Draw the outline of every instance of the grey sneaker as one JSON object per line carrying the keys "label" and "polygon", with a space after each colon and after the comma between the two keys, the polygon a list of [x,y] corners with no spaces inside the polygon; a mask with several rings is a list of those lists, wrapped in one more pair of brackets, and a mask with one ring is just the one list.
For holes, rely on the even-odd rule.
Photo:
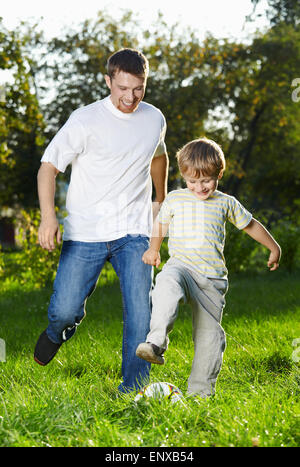
{"label": "grey sneaker", "polygon": [[163,365],[165,361],[163,355],[163,350],[159,347],[149,342],[146,342],[139,344],[136,351],[136,355],[140,358],[141,358],[151,363],[160,364],[158,365]]}

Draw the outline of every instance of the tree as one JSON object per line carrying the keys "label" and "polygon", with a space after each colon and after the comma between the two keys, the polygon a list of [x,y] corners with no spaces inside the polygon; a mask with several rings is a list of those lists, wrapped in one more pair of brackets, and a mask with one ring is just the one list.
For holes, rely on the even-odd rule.
{"label": "tree", "polygon": [[[296,27],[300,21],[300,5],[298,0],[268,0],[268,8],[266,12],[266,15],[270,22],[271,26],[274,26],[278,24],[283,23]],[[248,19],[251,20],[251,17],[255,15],[257,5],[259,4],[261,0],[251,0],[253,7],[253,12]]]}
{"label": "tree", "polygon": [[7,31],[0,20],[0,68],[11,72],[13,81],[6,83],[0,104],[0,186],[1,190],[0,199],[0,207],[32,206],[37,204],[35,179],[41,153],[41,148],[44,142],[43,132],[44,128],[44,120],[38,104],[33,78],[31,71],[30,59],[24,55],[24,47],[27,37],[22,37],[19,30],[13,31]]}
{"label": "tree", "polygon": [[284,23],[279,23],[264,34],[257,34],[251,44],[223,44],[219,49],[219,60],[218,71],[215,66],[215,83],[216,95],[220,89],[220,102],[227,103],[231,116],[231,142],[227,149],[228,153],[228,166],[234,169],[225,180],[225,189],[232,194],[247,201],[254,208],[269,211],[268,217],[277,217],[286,214],[293,215],[295,219],[299,212],[300,156],[299,143],[300,127],[299,118],[300,108],[291,98],[292,90],[291,85],[300,67],[300,34],[298,29]]}
{"label": "tree", "polygon": [[112,53],[122,47],[141,48],[150,61],[150,72],[145,99],[162,110],[168,122],[167,139],[168,150],[171,156],[170,181],[175,184],[178,172],[174,154],[186,141],[204,133],[204,122],[211,104],[209,95],[208,74],[199,75],[199,69],[204,66],[204,53],[194,33],[188,30],[184,35],[179,33],[176,24],[169,29],[160,14],[151,31],[141,31],[136,20],[130,12],[125,13],[122,19],[117,23],[105,13],[99,12],[97,20],[87,20],[75,31],[67,31],[64,37],[54,39],[47,49],[48,61],[44,61],[48,80],[55,88],[55,97],[45,106],[45,115],[51,131],[49,137],[53,135],[63,124],[74,109],[102,98],[109,94],[104,79],[107,59]]}
{"label": "tree", "polygon": [[[22,41],[11,33],[4,36],[9,44],[13,43],[20,56],[20,89],[24,84],[27,91],[22,91],[24,108],[31,109],[32,122],[20,112],[20,95],[14,95],[15,109],[18,123],[22,122],[23,136],[14,130],[18,137],[14,146],[8,144],[9,139],[6,133],[7,150],[20,154],[17,165],[32,178],[32,160],[24,154],[40,154],[42,147],[37,143],[43,134],[46,144],[67,119],[73,110],[109,95],[104,79],[107,57],[120,47],[132,47],[141,49],[150,60],[150,73],[145,99],[160,108],[166,117],[168,126],[166,139],[170,160],[169,189],[176,188],[181,182],[175,157],[176,151],[189,140],[205,135],[214,139],[222,145],[227,159],[227,165],[222,188],[246,202],[248,207],[263,210],[271,217],[300,212],[299,193],[299,105],[291,99],[292,90],[291,85],[300,68],[299,32],[292,22],[278,21],[264,33],[258,33],[246,43],[224,39],[217,39],[209,35],[201,43],[193,30],[179,31],[178,25],[167,26],[161,15],[148,31],[142,31],[132,13],[126,12],[118,23],[105,12],[99,13],[96,19],[85,21],[74,30],[69,30],[62,36],[46,43],[42,37],[33,32],[23,32]],[[5,152],[7,174],[9,164],[17,161]],[[39,104],[47,124],[43,131],[43,120],[39,116]],[[1,132],[8,131],[7,123]],[[29,168],[22,167],[22,160]],[[35,57],[39,46],[39,58]],[[39,156],[33,159],[39,164]]]}

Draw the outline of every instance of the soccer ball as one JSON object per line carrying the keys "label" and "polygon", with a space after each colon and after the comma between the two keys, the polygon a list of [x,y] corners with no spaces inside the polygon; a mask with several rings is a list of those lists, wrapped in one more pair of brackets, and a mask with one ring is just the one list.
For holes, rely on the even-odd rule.
{"label": "soccer ball", "polygon": [[178,402],[178,401],[182,402],[181,400],[183,396],[182,392],[178,388],[171,384],[166,382],[156,382],[158,383],[153,383],[146,386],[138,392],[134,400],[137,402],[143,399],[153,398],[158,399],[163,399],[168,400],[172,403]]}

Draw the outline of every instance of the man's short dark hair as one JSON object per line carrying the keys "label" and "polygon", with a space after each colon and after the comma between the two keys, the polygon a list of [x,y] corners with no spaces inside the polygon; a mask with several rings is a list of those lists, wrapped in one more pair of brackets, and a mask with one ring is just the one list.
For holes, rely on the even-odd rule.
{"label": "man's short dark hair", "polygon": [[107,72],[108,76],[112,79],[116,72],[122,71],[136,76],[140,76],[147,77],[149,69],[148,59],[140,52],[134,49],[128,48],[123,48],[113,54],[109,58],[107,62]]}

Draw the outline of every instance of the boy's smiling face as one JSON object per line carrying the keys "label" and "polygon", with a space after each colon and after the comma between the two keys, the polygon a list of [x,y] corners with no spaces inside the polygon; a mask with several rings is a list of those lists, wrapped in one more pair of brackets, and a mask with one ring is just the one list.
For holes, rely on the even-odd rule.
{"label": "boy's smiling face", "polygon": [[184,180],[186,181],[187,187],[197,198],[201,200],[205,200],[209,198],[214,192],[218,186],[218,181],[223,175],[219,175],[218,177],[208,176],[193,177],[193,173],[190,171],[184,174]]}

